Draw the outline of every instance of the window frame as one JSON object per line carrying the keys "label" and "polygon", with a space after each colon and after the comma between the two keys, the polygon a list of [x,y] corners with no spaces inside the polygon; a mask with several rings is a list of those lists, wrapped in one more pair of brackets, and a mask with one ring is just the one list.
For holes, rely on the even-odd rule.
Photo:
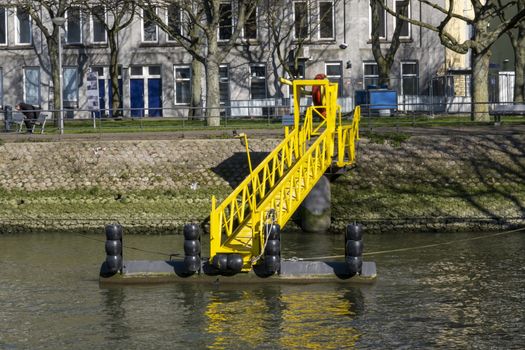
{"label": "window frame", "polygon": [[[153,40],[145,40],[145,33],[146,35],[145,28],[146,21],[145,14],[146,13],[143,8],[142,10],[141,21],[141,42],[144,43],[158,43],[159,41],[159,30],[158,26],[155,22],[150,19],[149,20],[155,28],[155,39]],[[158,8],[155,8],[155,14],[158,15]]]}
{"label": "window frame", "polygon": [[[223,105],[228,105],[231,100],[230,78],[230,66],[227,64],[221,64],[219,67],[219,90],[220,104]],[[226,89],[227,99],[225,100],[222,99],[222,95],[221,86],[226,83]],[[226,78],[222,77],[220,73],[221,69],[226,69]]]}
{"label": "window frame", "polygon": [[[383,13],[383,34],[382,36],[380,32],[379,40],[386,40],[388,35],[387,28],[387,14],[385,9],[382,9]],[[368,5],[369,11],[369,38],[372,38],[372,9],[371,2],[369,2],[369,7]],[[369,1],[373,1],[375,0],[371,0]]]}
{"label": "window frame", "polygon": [[[266,64],[264,63],[251,63],[250,66],[250,81],[249,85],[250,93],[250,99],[264,99],[268,98],[268,80],[267,73],[268,75]],[[253,85],[254,81],[264,81],[264,88],[265,92],[264,93],[265,97],[259,97],[255,98],[254,96],[253,89]],[[255,68],[256,67],[260,67],[264,68],[264,77],[262,77],[255,75],[254,74],[253,68]]]}
{"label": "window frame", "polygon": [[[25,68],[24,66],[23,83],[23,93],[24,101],[29,104],[36,105],[40,105],[42,100],[41,95],[41,74],[40,67],[38,66],[26,66]],[[27,83],[28,85],[27,73],[29,70],[33,71],[37,71],[38,81],[37,83],[36,81],[36,87],[38,96],[37,97],[37,102],[35,103],[30,99],[28,98],[28,94]]]}
{"label": "window frame", "polygon": [[[91,32],[92,43],[95,44],[107,44],[108,40],[107,31],[104,25],[102,25],[102,27],[104,34],[104,41],[96,41],[95,38],[95,23],[99,22],[99,20],[92,12],[91,14],[91,18],[90,22]],[[108,19],[108,13],[107,15],[106,7],[102,5],[97,6],[93,8],[95,9],[98,8],[102,8],[104,15],[104,19],[106,23]]]}
{"label": "window frame", "polygon": [[[400,34],[399,38],[402,39],[410,39],[412,34],[411,30],[411,26],[410,22],[404,20],[404,24],[406,24],[408,33],[406,36]],[[408,1],[407,12],[407,17],[412,19],[411,14],[411,4],[410,0]],[[397,14],[398,7],[397,3],[404,1],[402,0],[395,0],[393,1],[394,7],[394,12]],[[398,21],[397,17],[392,16],[393,18],[393,30],[394,32]]]}
{"label": "window frame", "polygon": [[[363,67],[363,87],[364,89],[368,89],[368,85],[375,85],[377,86],[379,82],[379,77],[378,66],[376,62],[370,61],[365,61],[362,63]],[[377,74],[366,74],[366,66],[375,66],[377,71]],[[366,79],[372,79],[376,80],[376,84],[366,84]]]}
{"label": "window frame", "polygon": [[[177,64],[175,65],[174,66],[174,72],[173,70],[174,78],[174,89],[173,87],[174,93],[174,104],[180,106],[188,106],[191,102],[191,90],[192,76],[191,65]],[[178,102],[177,99],[177,83],[180,82],[187,82],[185,81],[189,82],[189,88],[190,96],[188,101],[186,102]],[[188,78],[184,78],[178,79],[177,76],[177,69],[187,69],[189,73],[189,77]]]}
{"label": "window frame", "polygon": [[[226,42],[230,40],[233,35],[234,29],[234,19],[233,10],[234,10],[232,1],[221,1],[219,5],[219,24],[217,30],[217,40],[220,42]],[[226,5],[230,6],[230,22],[229,24],[230,28],[230,32],[228,38],[221,38],[221,30],[225,28],[222,24],[223,19],[222,16],[221,7]]]}
{"label": "window frame", "polygon": [[[344,76],[343,62],[341,61],[327,61],[324,63],[325,73],[325,74],[329,81],[333,82],[337,82],[338,86],[338,97],[342,97],[343,80]],[[328,66],[338,66],[339,70],[340,70],[340,74],[336,76],[328,74]]]}
{"label": "window frame", "polygon": [[[293,1],[293,9],[292,7],[293,15],[293,39],[296,40],[306,40],[309,38],[310,20],[310,12],[308,9],[308,1],[302,0],[296,0],[298,1]],[[299,24],[300,26],[300,22],[297,22],[296,17],[296,5],[298,4],[303,4],[305,5],[306,13],[306,24],[304,27],[306,31],[306,32],[304,37],[298,35],[297,29]],[[301,31],[304,28],[300,28]]]}
{"label": "window frame", "polygon": [[[178,9],[179,24],[180,26],[179,31],[179,35],[183,36],[184,35],[186,34],[184,28],[184,11],[181,7],[176,5],[177,4],[171,4],[166,7],[165,13],[165,17],[166,25],[171,28],[170,23],[170,7],[174,7]],[[166,31],[166,41],[172,43],[177,42],[177,40],[168,33]]]}
{"label": "window frame", "polygon": [[[82,44],[83,42],[83,18],[82,9],[79,7],[71,7],[66,11],[65,15],[66,21],[64,26],[65,28],[65,43],[68,45]],[[76,21],[74,20],[70,22],[71,11],[78,11],[78,26],[79,40],[77,41],[70,41],[69,34],[70,36],[70,24],[76,24]]]}
{"label": "window frame", "polygon": [[[318,1],[318,21],[319,25],[318,32],[318,39],[321,40],[334,40],[335,38],[335,20],[334,1],[332,0],[320,0],[322,1]],[[321,10],[321,3],[327,3],[331,5],[330,7],[331,11],[331,36],[327,37],[324,37],[321,35],[322,31],[322,23],[323,25],[322,19],[323,21]]]}
{"label": "window frame", "polygon": [[[257,7],[253,9],[253,11],[249,17],[247,17],[242,30],[242,37],[246,40],[256,41],[259,39],[258,20],[258,7]],[[254,28],[255,36],[253,37],[248,37],[246,36],[247,30],[247,24],[252,22],[248,22],[248,21],[253,15],[254,21]]]}
{"label": "window frame", "polygon": [[[401,86],[401,95],[405,95],[404,79],[405,77],[410,78],[415,78],[416,82],[416,96],[419,95],[419,62],[416,60],[404,60],[400,62],[400,66]],[[407,73],[409,74],[404,73],[404,69],[403,69],[405,65],[415,65],[416,69],[416,73]]]}
{"label": "window frame", "polygon": [[8,19],[8,9],[9,8],[0,6],[0,10],[3,10],[3,16],[4,34],[3,32],[4,38],[4,42],[0,42],[0,46],[7,46],[8,44],[8,35],[9,31],[7,17]]}
{"label": "window frame", "polygon": [[21,42],[21,26],[19,16],[19,12],[24,9],[19,8],[21,7],[16,7],[15,12],[15,45],[32,45],[33,41],[32,28],[32,20],[30,15],[28,11],[27,14],[28,18],[29,34],[29,41],[27,42]]}
{"label": "window frame", "polygon": [[[63,84],[62,88],[63,98],[63,103],[66,103],[65,102],[78,104],[79,98],[79,90],[80,76],[78,71],[78,67],[72,66],[64,66],[63,69]],[[73,71],[74,73],[75,80],[74,95],[75,95],[73,100],[68,99],[70,94],[67,94],[66,88],[67,86],[66,78],[67,74],[66,75],[66,70],[69,71]]]}
{"label": "window frame", "polygon": [[3,97],[4,99],[3,86],[3,67],[0,67],[0,107],[4,108]]}

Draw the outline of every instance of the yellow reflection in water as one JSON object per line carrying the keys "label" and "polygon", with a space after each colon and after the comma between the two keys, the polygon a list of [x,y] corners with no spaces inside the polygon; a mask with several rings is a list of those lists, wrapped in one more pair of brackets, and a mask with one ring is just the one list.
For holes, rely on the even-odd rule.
{"label": "yellow reflection in water", "polygon": [[241,291],[239,297],[232,300],[223,294],[215,295],[211,297],[207,307],[206,314],[208,319],[207,332],[209,336],[215,336],[210,348],[214,349],[222,349],[236,347],[255,347],[260,344],[266,337],[263,326],[264,319],[268,314],[268,309],[263,299],[252,291]]}
{"label": "yellow reflection in water", "polygon": [[355,328],[347,326],[352,315],[350,301],[346,299],[336,291],[311,291],[305,290],[296,292],[282,294],[282,303],[286,305],[282,317],[280,344],[283,348],[338,349],[354,347],[359,335]]}
{"label": "yellow reflection in water", "polygon": [[213,295],[208,303],[206,314],[208,319],[207,334],[212,339],[210,347],[215,349],[238,348],[276,347],[286,349],[341,349],[354,347],[360,335],[355,328],[351,327],[353,313],[352,308],[353,300],[349,300],[344,291],[327,288],[321,289],[308,286],[289,286],[280,288],[272,293],[267,293],[254,290],[250,291],[236,292],[237,297]]}

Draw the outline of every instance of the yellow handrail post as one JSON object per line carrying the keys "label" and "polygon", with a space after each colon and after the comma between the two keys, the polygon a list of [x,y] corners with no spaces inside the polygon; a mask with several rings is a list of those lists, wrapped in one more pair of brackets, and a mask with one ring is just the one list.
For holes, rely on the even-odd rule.
{"label": "yellow handrail post", "polygon": [[244,133],[239,133],[241,134],[237,135],[238,138],[242,138],[246,149],[247,159],[249,167],[250,175],[254,172],[253,171],[251,160],[250,152],[248,144],[248,139],[246,134]]}
{"label": "yellow handrail post", "polygon": [[210,262],[213,257],[214,253],[220,246],[220,234],[221,236],[220,230],[220,226],[218,222],[218,214],[216,211],[216,197],[212,194],[211,204],[212,208],[210,216],[210,257],[209,255]]}

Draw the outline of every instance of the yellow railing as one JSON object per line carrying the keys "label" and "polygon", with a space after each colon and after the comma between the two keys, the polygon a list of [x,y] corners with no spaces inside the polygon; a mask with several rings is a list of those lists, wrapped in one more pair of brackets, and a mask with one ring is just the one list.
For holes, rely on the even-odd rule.
{"label": "yellow railing", "polygon": [[337,166],[340,167],[351,165],[355,163],[356,149],[356,141],[359,140],[359,134],[360,110],[360,106],[356,106],[353,116],[352,124],[343,126],[342,124],[341,117],[339,120],[339,126],[337,129],[338,145],[338,149]]}
{"label": "yellow railing", "polygon": [[[356,108],[352,125],[342,126],[340,107],[337,104],[337,84],[324,80],[293,81],[294,99],[294,128],[290,131],[287,126],[284,139],[223,202],[217,205],[215,197],[212,197],[212,210],[210,216],[210,261],[217,253],[236,253],[243,257],[243,271],[249,271],[262,252],[265,242],[264,225],[269,219],[283,227],[326,170],[334,161],[334,150],[335,138],[338,137],[336,165],[341,167],[353,163],[355,159],[355,140],[358,136],[358,129],[360,110]],[[302,89],[308,86],[322,86],[325,94],[325,106],[308,106],[301,121],[299,101]],[[313,137],[317,137],[314,142],[309,144]],[[314,117],[320,121],[314,123]]]}

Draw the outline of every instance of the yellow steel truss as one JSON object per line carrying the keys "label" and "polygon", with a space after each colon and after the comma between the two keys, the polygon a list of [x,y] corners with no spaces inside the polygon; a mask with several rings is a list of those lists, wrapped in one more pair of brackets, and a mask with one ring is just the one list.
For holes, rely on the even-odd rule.
{"label": "yellow steel truss", "polygon": [[[210,216],[210,261],[218,253],[236,253],[243,257],[243,271],[249,271],[263,253],[265,241],[264,225],[270,221],[283,227],[326,170],[333,164],[341,168],[355,163],[355,143],[359,138],[360,107],[356,107],[351,125],[343,125],[341,109],[337,104],[338,85],[327,80],[296,80],[292,82],[283,79],[280,81],[293,87],[294,105],[294,125],[291,130],[286,126],[284,139],[223,202],[217,205],[215,197],[212,197],[212,210]],[[300,96],[306,91],[305,87],[318,86],[324,90],[324,105],[307,107],[305,113],[301,115]]]}

